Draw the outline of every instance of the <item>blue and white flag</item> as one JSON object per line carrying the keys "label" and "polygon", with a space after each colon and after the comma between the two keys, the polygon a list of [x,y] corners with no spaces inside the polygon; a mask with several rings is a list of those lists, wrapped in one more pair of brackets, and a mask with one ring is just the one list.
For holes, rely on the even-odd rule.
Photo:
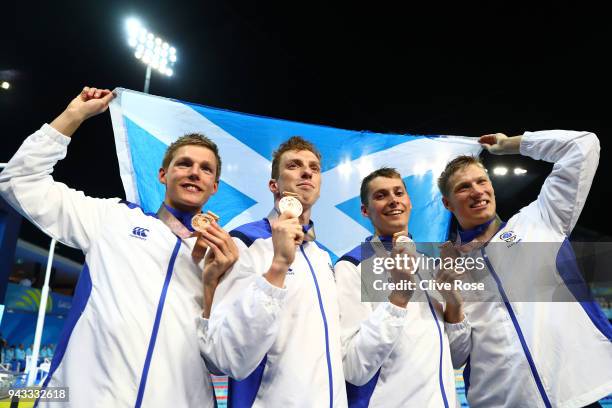
{"label": "blue and white flag", "polygon": [[234,112],[150,95],[124,89],[117,89],[118,95],[110,106],[121,176],[127,199],[140,205],[145,211],[156,212],[164,198],[165,187],[156,178],[167,146],[185,133],[200,132],[209,137],[218,145],[223,164],[218,192],[208,202],[205,207],[220,215],[223,228],[230,230],[240,225],[265,217],[273,206],[273,198],[268,186],[271,170],[271,156],[278,145],[292,136],[298,135],[314,143],[322,153],[322,179],[321,196],[311,212],[315,223],[318,241],[331,252],[333,258],[340,256],[354,247],[373,231],[369,221],[361,215],[359,193],[361,179],[372,171],[383,166],[394,167],[402,174],[413,204],[409,228],[416,242],[440,242],[446,239],[451,215],[443,207],[436,183],[437,177],[447,162],[457,155],[466,154],[477,155],[482,150],[474,139],[455,136],[430,136],[374,133],[365,131],[353,131]]}

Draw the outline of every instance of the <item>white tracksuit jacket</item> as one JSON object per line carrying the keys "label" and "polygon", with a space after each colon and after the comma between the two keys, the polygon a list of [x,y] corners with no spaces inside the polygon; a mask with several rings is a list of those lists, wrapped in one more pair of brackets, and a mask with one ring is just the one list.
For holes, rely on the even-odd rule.
{"label": "white tracksuit jacket", "polygon": [[[406,308],[400,308],[389,302],[361,302],[362,284],[361,268],[363,259],[369,252],[360,245],[340,258],[335,266],[340,309],[340,321],[342,329],[343,363],[347,386],[349,407],[413,407],[418,408],[433,407],[455,407],[457,403],[454,374],[446,331],[452,331],[455,341],[464,341],[470,334],[470,326],[466,320],[456,324],[445,324],[440,304],[420,290],[416,291]],[[424,279],[432,279],[431,274],[422,271]],[[370,243],[373,237],[367,237],[366,242]]]}
{"label": "white tracksuit jacket", "polygon": [[[466,305],[465,310],[472,328],[470,342],[451,342],[454,359],[468,361],[464,375],[468,400],[471,407],[582,407],[612,393],[612,328],[595,302],[526,302],[519,298],[512,299],[507,296],[521,279],[507,279],[515,274],[523,274],[521,289],[527,291],[534,281],[563,285],[570,276],[557,267],[557,261],[566,256],[568,247],[567,237],[575,225],[585,202],[597,167],[599,156],[599,141],[593,133],[555,130],[525,133],[520,146],[520,153],[531,158],[554,163],[553,170],[546,180],[537,199],[514,216],[498,231],[487,245],[473,254],[485,257],[488,273],[486,285],[497,286],[496,301],[474,302]],[[557,243],[558,251],[544,251],[536,257],[526,246],[515,243]]]}
{"label": "white tracksuit jacket", "polygon": [[[115,199],[94,199],[53,180],[51,175],[55,163],[65,157],[70,139],[47,125],[26,139],[0,176],[0,193],[17,210],[42,230],[65,244],[82,250],[86,257],[86,264],[77,284],[72,307],[56,350],[47,383],[51,387],[69,387],[69,403],[63,406],[82,407],[214,407],[212,386],[207,369],[199,354],[197,331],[202,299],[201,266],[193,263],[191,253],[195,238],[183,241],[173,234],[169,228],[153,215],[146,214],[135,205]],[[50,407],[62,406],[51,402]]]}
{"label": "white tracksuit jacket", "polygon": [[306,242],[296,248],[296,257],[285,278],[285,288],[274,287],[262,276],[272,264],[273,249],[269,219],[265,219],[240,226],[231,233],[240,250],[240,258],[216,289],[210,321],[202,318],[200,333],[202,355],[221,372],[229,376],[228,407],[343,407],[347,405],[342,363],[336,287],[329,254],[314,241]]}

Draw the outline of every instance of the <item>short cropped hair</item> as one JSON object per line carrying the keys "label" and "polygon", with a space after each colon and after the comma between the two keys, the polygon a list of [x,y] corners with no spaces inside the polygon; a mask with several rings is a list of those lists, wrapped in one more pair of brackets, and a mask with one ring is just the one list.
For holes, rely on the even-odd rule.
{"label": "short cropped hair", "polygon": [[278,179],[280,172],[280,159],[283,153],[290,151],[302,151],[304,150],[312,152],[317,158],[321,162],[321,155],[317,148],[316,148],[314,144],[298,136],[294,136],[289,139],[281,144],[273,154],[271,177],[273,179]]}
{"label": "short cropped hair", "polygon": [[190,133],[179,138],[168,147],[164,155],[162,163],[162,167],[167,170],[177,150],[182,147],[191,145],[200,146],[208,149],[214,153],[217,162],[216,169],[216,182],[218,182],[220,178],[222,164],[217,145],[212,140],[200,133]]}
{"label": "short cropped hair", "polygon": [[381,167],[368,175],[362,180],[360,190],[360,195],[361,203],[366,206],[369,204],[369,183],[377,177],[394,178],[401,179],[405,189],[406,186],[402,178],[400,173],[394,168],[386,167]]}
{"label": "short cropped hair", "polygon": [[440,175],[437,182],[440,191],[444,197],[448,197],[451,193],[449,183],[450,178],[458,171],[462,170],[471,165],[476,165],[484,169],[484,167],[482,163],[478,157],[467,155],[461,155],[452,160],[448,162],[443,171]]}

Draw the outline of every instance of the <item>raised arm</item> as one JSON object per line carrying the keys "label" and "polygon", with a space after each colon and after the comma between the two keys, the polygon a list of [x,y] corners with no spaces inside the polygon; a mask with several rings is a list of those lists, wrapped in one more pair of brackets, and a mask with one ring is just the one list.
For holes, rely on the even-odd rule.
{"label": "raised arm", "polygon": [[89,118],[98,114],[105,112],[108,108],[109,104],[115,95],[110,90],[85,87],[81,93],[72,100],[67,107],[50,125],[56,130],[65,136],[71,137],[82,123]]}
{"label": "raised arm", "polygon": [[110,200],[102,200],[86,197],[83,193],[70,189],[65,185],[54,181],[51,174],[56,163],[65,157],[70,137],[84,120],[106,110],[113,95],[109,90],[100,91],[94,88],[85,88],[52,123],[52,126],[45,124],[42,128],[26,139],[0,175],[0,193],[14,208],[47,234],[68,245],[79,248],[87,253],[91,240],[99,231],[100,219],[107,209]]}
{"label": "raised arm", "polygon": [[554,163],[553,170],[545,181],[538,197],[529,207],[537,210],[538,216],[552,228],[565,235],[569,235],[574,227],[584,206],[598,165],[600,149],[599,141],[594,133],[583,131],[549,130],[551,131],[527,132],[523,136],[507,137],[500,133],[482,136],[480,141],[486,149],[495,154],[510,154],[519,153],[537,160],[542,160]]}

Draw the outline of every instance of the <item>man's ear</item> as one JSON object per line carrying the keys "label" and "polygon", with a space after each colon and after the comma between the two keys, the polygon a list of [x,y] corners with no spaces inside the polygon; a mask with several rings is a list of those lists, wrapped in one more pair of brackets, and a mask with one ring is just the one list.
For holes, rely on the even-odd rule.
{"label": "man's ear", "polygon": [[445,197],[443,195],[442,200],[443,204],[446,209],[452,212],[454,210],[451,207],[449,200]]}
{"label": "man's ear", "polygon": [[369,218],[369,215],[367,207],[363,204],[361,204],[361,213],[363,217]]}
{"label": "man's ear", "polygon": [[158,179],[162,184],[166,185],[166,170],[162,167],[161,166],[158,172]]}
{"label": "man's ear", "polygon": [[270,179],[269,182],[269,189],[273,194],[277,194],[279,193],[277,180],[275,179]]}

